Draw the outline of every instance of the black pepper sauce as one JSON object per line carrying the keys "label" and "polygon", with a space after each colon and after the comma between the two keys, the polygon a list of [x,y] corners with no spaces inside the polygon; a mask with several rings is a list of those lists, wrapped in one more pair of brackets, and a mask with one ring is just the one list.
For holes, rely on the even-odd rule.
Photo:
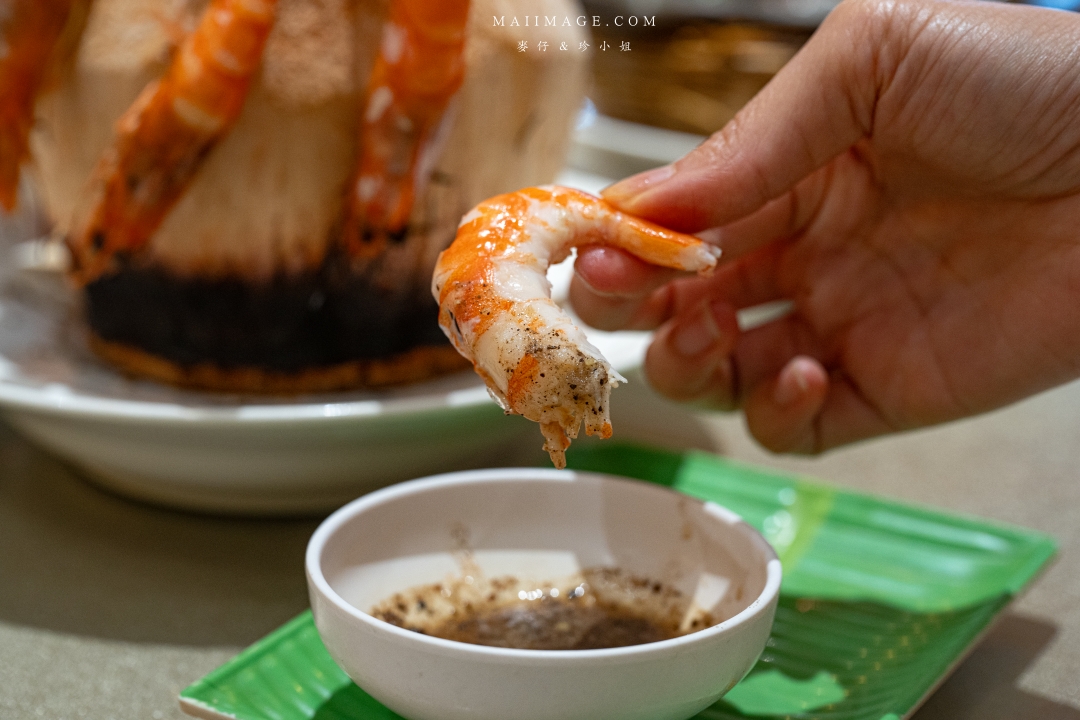
{"label": "black pepper sauce", "polygon": [[636,577],[611,568],[590,569],[558,582],[536,583],[509,577],[487,581],[468,576],[460,580],[414,588],[387,599],[371,611],[373,616],[397,626],[448,640],[497,647],[538,650],[579,650],[621,647],[662,641],[708,627],[719,621],[706,613],[692,609],[692,603],[679,591],[661,583]]}

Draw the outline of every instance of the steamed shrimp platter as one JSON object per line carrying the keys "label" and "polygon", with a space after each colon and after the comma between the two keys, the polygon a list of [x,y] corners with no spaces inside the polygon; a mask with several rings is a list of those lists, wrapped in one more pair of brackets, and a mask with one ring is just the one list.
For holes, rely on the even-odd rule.
{"label": "steamed shrimp platter", "polygon": [[[534,27],[492,23],[493,15],[574,15],[575,0],[0,0],[0,212],[10,212],[30,196],[50,222],[52,239],[67,246],[69,284],[83,319],[79,335],[97,355],[123,373],[205,390],[292,395],[420,382],[465,366],[440,329],[429,287],[436,256],[452,241],[461,215],[485,197],[553,179],[565,155],[571,123],[584,95],[588,57],[578,52],[518,52],[519,44],[535,41]],[[587,31],[576,25],[543,29],[545,42],[577,48]]]}
{"label": "steamed shrimp platter", "polygon": [[565,468],[565,451],[584,423],[586,434],[608,438],[612,433],[609,406],[610,390],[624,380],[551,298],[546,273],[549,265],[565,260],[573,247],[594,244],[613,245],[657,266],[704,273],[714,269],[721,250],[692,236],[678,233],[617,211],[603,200],[578,190],[552,186],[525,189],[487,199],[463,217],[453,244],[437,260],[432,288],[439,305],[439,324],[459,352],[472,363],[493,397],[508,414],[519,414],[540,424],[546,449],[556,467]]}

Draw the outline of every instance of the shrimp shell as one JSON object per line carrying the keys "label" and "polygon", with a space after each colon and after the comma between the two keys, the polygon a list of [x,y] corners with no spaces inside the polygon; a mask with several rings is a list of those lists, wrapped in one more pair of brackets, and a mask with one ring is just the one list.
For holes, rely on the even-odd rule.
{"label": "shrimp shell", "polygon": [[185,190],[208,153],[234,124],[242,109],[275,15],[276,0],[211,0],[194,32],[183,41],[164,77],[149,84],[117,123],[115,143],[106,150],[94,174],[92,201],[69,241],[74,261],[73,275],[77,281],[89,282],[108,270],[116,253],[137,250],[147,242]]}
{"label": "shrimp shell", "polygon": [[550,264],[562,261],[576,245],[603,244],[618,247],[654,265],[705,273],[714,269],[721,250],[692,236],[677,233],[617,211],[604,200],[574,189],[546,185],[501,195],[483,202],[463,217],[453,244],[439,256],[433,280],[433,293],[440,306],[439,324],[461,354],[472,362],[493,397],[508,414],[519,414],[539,423],[555,467],[565,467],[565,451],[583,423],[587,434],[611,437],[609,403],[611,389],[624,380],[551,298],[546,272]]}
{"label": "shrimp shell", "polygon": [[0,205],[10,213],[16,206],[21,164],[29,158],[29,136],[33,123],[34,102],[46,78],[50,59],[64,31],[75,0],[9,0],[0,4]]}
{"label": "shrimp shell", "polygon": [[441,124],[445,121],[447,108],[462,83],[465,70],[464,51],[470,0],[392,0],[389,19],[384,27],[381,48],[368,85],[368,96],[361,122],[358,164],[346,198],[342,242],[351,256],[371,259],[381,254],[389,239],[403,240],[413,205],[426,183]]}

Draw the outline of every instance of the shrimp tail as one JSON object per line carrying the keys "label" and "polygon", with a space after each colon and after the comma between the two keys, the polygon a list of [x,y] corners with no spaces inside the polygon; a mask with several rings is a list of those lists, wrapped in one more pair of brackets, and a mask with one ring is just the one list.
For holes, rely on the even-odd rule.
{"label": "shrimp tail", "polygon": [[381,254],[389,242],[404,241],[414,204],[429,180],[431,162],[424,161],[432,155],[449,107],[463,80],[465,68],[464,53],[469,0],[392,0],[389,19],[384,27],[381,48],[368,84],[367,98],[360,124],[358,164],[348,185],[341,240],[350,257],[373,258]]}
{"label": "shrimp tail", "polygon": [[182,195],[211,149],[227,134],[240,115],[275,17],[276,0],[212,0],[192,33],[183,42],[162,79],[151,82],[117,123],[115,141],[103,154],[96,169],[88,204],[68,240],[73,259],[73,275],[78,282],[88,283],[110,269],[117,254],[134,252],[144,246]]}
{"label": "shrimp tail", "polygon": [[29,138],[33,123],[34,103],[47,80],[50,63],[60,43],[76,0],[9,0],[0,4],[0,204],[8,213],[16,208],[21,166],[30,157]]}
{"label": "shrimp tail", "polygon": [[438,257],[432,288],[440,307],[440,327],[486,382],[490,393],[508,413],[522,415],[539,423],[549,455],[556,467],[565,467],[565,452],[583,424],[587,435],[611,436],[610,390],[625,381],[574,324],[571,318],[552,301],[546,275],[549,265],[565,259],[574,246],[602,243],[620,248],[652,264],[705,274],[714,268],[721,251],[695,237],[678,233],[620,212],[601,199],[576,190],[551,186],[526,189],[491,198],[464,216],[453,244]]}
{"label": "shrimp tail", "polygon": [[571,443],[570,438],[558,422],[540,423],[541,432],[545,439],[543,450],[547,452],[554,466],[558,469],[564,469],[566,465],[565,453]]}

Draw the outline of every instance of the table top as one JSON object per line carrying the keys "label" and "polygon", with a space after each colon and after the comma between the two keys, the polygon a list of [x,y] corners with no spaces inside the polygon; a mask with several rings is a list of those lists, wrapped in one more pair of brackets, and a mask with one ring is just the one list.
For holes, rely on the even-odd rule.
{"label": "table top", "polygon": [[[12,720],[47,718],[131,720],[183,719],[175,699],[180,690],[308,606],[302,553],[318,519],[258,520],[201,516],[140,505],[99,490],[71,468],[22,439],[0,421],[0,717]],[[694,414],[653,395],[638,376],[612,402],[617,437],[662,446],[714,450],[736,459],[813,476],[846,487],[1027,526],[1053,535],[1061,545],[1058,560],[1012,608],[915,717],[919,720],[1013,719],[1080,720],[1080,383],[1068,385],[998,412],[946,426],[870,442],[815,458],[770,456],[751,441],[737,415]],[[522,463],[535,459],[539,434],[519,453]]]}

